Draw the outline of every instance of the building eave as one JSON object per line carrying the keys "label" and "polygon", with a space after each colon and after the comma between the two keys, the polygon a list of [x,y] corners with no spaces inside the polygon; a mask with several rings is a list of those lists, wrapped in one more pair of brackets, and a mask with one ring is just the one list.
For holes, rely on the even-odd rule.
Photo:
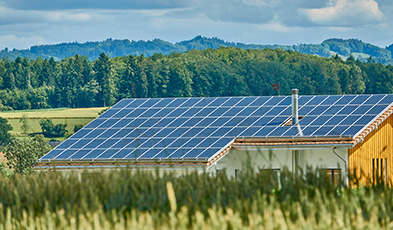
{"label": "building eave", "polygon": [[39,162],[34,165],[35,168],[41,167],[45,167],[50,166],[48,167],[68,166],[77,166],[81,167],[96,166],[205,166],[207,162],[206,160],[197,161],[182,160],[178,160],[180,161],[174,160],[149,161],[121,160],[113,161],[107,160],[109,161],[55,161]]}

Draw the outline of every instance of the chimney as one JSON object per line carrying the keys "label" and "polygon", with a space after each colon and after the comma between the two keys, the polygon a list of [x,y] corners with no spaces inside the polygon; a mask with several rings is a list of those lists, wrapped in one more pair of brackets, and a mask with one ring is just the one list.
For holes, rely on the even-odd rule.
{"label": "chimney", "polygon": [[298,122],[298,89],[292,89],[292,125],[296,125]]}

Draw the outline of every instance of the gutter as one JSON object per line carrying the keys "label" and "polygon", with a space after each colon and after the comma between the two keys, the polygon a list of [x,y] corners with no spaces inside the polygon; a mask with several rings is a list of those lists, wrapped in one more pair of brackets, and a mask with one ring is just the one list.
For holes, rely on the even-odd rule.
{"label": "gutter", "polygon": [[336,152],[335,153],[335,148],[336,150],[337,146],[334,146],[333,149],[332,148],[334,154],[346,164],[344,165],[347,165],[347,161],[343,158]]}

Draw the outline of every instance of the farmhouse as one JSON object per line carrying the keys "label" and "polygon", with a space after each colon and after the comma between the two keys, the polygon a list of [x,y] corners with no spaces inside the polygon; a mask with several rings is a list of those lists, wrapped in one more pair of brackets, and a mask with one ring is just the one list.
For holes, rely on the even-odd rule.
{"label": "farmhouse", "polygon": [[381,182],[392,185],[392,168],[393,106],[393,95],[345,95],[299,96],[295,88],[290,96],[246,97],[191,98],[123,99],[40,159],[35,166],[37,170],[51,170],[55,165],[58,170],[98,169],[125,166],[141,167],[147,169],[157,167],[170,170],[205,170],[213,173],[225,168],[230,176],[236,176],[245,166],[252,167],[256,170],[273,169],[276,173],[286,167],[294,171],[304,168],[308,165],[320,168],[336,182],[338,175],[345,175],[349,172],[355,173],[362,184]]}

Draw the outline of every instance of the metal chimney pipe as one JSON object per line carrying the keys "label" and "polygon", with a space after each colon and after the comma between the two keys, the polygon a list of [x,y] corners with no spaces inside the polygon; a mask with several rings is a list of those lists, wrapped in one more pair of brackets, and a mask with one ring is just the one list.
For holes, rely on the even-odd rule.
{"label": "metal chimney pipe", "polygon": [[298,122],[298,89],[292,89],[292,125],[296,125]]}

